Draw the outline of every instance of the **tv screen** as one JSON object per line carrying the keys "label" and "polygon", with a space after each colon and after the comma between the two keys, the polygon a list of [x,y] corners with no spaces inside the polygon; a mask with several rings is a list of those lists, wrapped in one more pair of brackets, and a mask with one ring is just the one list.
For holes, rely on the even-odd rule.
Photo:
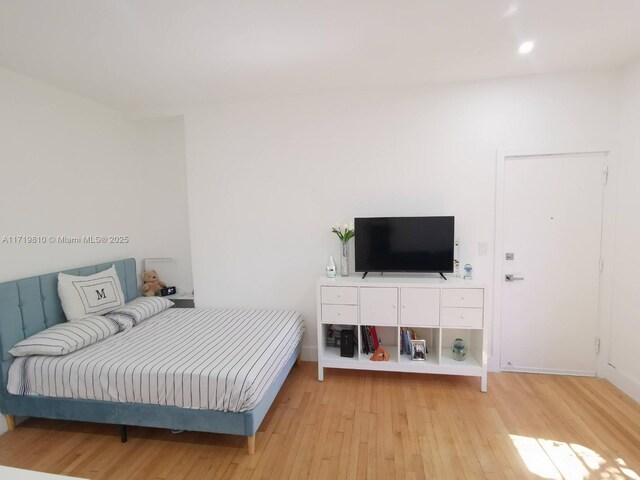
{"label": "tv screen", "polygon": [[440,217],[399,217],[355,218],[355,269],[359,272],[453,272],[454,248],[454,216],[444,216]]}

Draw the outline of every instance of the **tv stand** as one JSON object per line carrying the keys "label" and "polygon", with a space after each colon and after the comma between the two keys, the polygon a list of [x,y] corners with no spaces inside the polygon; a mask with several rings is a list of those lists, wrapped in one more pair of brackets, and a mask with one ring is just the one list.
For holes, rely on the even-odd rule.
{"label": "tv stand", "polygon": [[448,280],[447,279],[443,273],[441,272],[439,272],[440,278],[441,276],[444,280]]}
{"label": "tv stand", "polygon": [[[386,276],[371,275],[364,280],[353,277],[320,278],[317,284],[317,326],[318,380],[322,381],[327,368],[396,372],[473,376],[481,379],[478,386],[485,392],[487,388],[487,360],[489,340],[489,333],[486,329],[489,318],[485,311],[485,288],[480,282],[455,278],[445,281],[438,277],[392,276],[388,271]],[[354,341],[359,346],[352,357],[341,357],[340,348],[326,342],[332,325],[344,325],[346,329],[354,328]],[[361,327],[375,326],[378,339],[390,356],[389,361],[371,361],[372,354],[362,351],[366,335]],[[425,340],[428,353],[425,361],[412,361],[410,355],[405,355],[403,334],[407,328],[412,329],[418,339]],[[453,358],[452,345],[458,337],[464,341],[467,351],[466,360],[458,361]]]}

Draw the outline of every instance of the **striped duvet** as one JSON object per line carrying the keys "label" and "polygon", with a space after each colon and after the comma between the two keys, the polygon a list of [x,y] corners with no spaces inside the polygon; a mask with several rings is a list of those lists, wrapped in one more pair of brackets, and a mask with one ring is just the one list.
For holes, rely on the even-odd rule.
{"label": "striped duvet", "polygon": [[295,350],[304,332],[304,324],[300,314],[289,311],[214,309],[170,309],[156,315],[129,330],[114,335],[93,345],[63,356],[35,356],[16,358],[10,368],[8,388],[9,393],[16,394],[175,406],[185,408],[240,412],[250,410],[256,406]]}

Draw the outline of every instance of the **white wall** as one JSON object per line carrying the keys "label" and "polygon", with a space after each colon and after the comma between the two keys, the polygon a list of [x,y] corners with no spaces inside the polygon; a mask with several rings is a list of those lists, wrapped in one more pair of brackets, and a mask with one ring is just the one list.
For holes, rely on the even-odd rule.
{"label": "white wall", "polygon": [[478,242],[485,241],[493,246],[496,149],[578,147],[613,144],[617,136],[617,76],[611,73],[580,73],[446,86],[400,93],[386,92],[265,100],[191,110],[185,115],[189,195],[194,279],[199,305],[295,308],[303,313],[309,326],[304,341],[306,358],[315,358],[315,281],[323,273],[328,253],[338,254],[339,242],[329,231],[330,224],[359,216],[428,215],[456,215],[457,236],[462,240],[462,261],[473,264],[477,278],[491,284],[493,255],[477,256]]}
{"label": "white wall", "polygon": [[[0,211],[0,281],[131,256],[136,258],[165,256],[176,257],[184,264],[184,277],[191,279],[183,124],[180,118],[133,124],[123,119],[120,113],[4,69],[0,69],[0,157],[2,161],[0,196],[3,207]],[[18,235],[126,235],[130,241],[124,244],[78,245],[51,244],[35,245],[1,243],[3,236]]]}
{"label": "white wall", "polygon": [[169,278],[161,277],[168,285],[172,285],[191,293],[193,289],[189,228],[185,148],[184,122],[182,117],[168,118],[136,122],[140,156],[145,171],[136,177],[139,189],[135,203],[139,215],[145,217],[146,231],[139,236],[148,242],[143,257],[152,258],[172,258],[173,262],[168,270],[172,274]]}
{"label": "white wall", "polygon": [[[129,257],[170,256],[184,260],[183,275],[190,280],[190,262],[183,125],[181,120],[169,120],[137,125],[124,120],[119,113],[4,69],[0,70],[0,282],[48,272]],[[125,244],[2,244],[2,236],[27,235],[84,235],[125,235],[131,240]],[[4,422],[0,421],[0,433],[5,429]]]}
{"label": "white wall", "polygon": [[609,378],[618,386],[640,402],[640,360],[638,356],[640,349],[640,304],[637,299],[640,289],[640,275],[638,271],[640,263],[640,190],[637,185],[640,180],[640,62],[624,72],[621,93],[620,140],[620,170],[618,190],[618,203],[616,237],[616,254],[611,335],[610,363],[613,367],[609,373]]}

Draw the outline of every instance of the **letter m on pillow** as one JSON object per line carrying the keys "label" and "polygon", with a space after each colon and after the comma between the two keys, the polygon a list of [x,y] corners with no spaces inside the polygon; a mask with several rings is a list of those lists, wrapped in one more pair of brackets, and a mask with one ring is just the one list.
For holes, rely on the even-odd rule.
{"label": "letter m on pillow", "polygon": [[90,315],[102,315],[125,305],[125,299],[121,285],[114,266],[96,274],[85,276],[79,276],[62,273],[58,273],[58,292],[65,315],[68,320],[78,320]]}

